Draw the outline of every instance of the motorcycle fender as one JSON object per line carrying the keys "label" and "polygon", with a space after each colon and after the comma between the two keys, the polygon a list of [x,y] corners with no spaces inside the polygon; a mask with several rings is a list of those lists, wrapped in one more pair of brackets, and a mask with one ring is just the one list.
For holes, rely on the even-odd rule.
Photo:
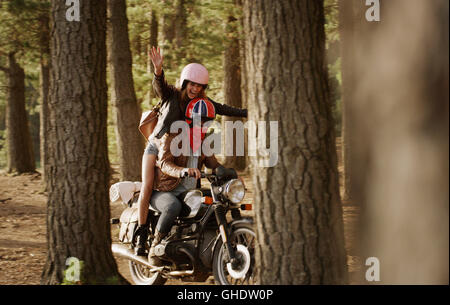
{"label": "motorcycle fender", "polygon": [[231,228],[236,225],[241,223],[248,224],[252,225],[253,223],[253,218],[247,217],[239,219],[236,220],[233,220],[229,225],[230,229]]}
{"label": "motorcycle fender", "polygon": [[[235,220],[228,224],[228,228],[232,230],[233,227],[237,224],[243,223],[246,224],[253,224],[253,218],[243,218],[241,219]],[[221,235],[219,234],[217,235],[212,248],[212,253],[216,252],[215,251],[216,246],[218,242],[221,238]],[[227,231],[230,232],[230,230]]]}

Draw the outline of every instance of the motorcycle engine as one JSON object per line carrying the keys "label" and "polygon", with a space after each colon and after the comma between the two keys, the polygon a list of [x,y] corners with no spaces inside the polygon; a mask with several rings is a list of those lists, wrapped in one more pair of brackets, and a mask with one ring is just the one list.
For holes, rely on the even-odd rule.
{"label": "motorcycle engine", "polygon": [[194,241],[185,241],[183,242],[174,240],[176,241],[163,241],[155,247],[155,254],[160,257],[168,259],[172,261],[177,264],[184,264],[191,263],[189,256],[185,254],[186,251],[193,256],[195,252],[194,249]]}
{"label": "motorcycle engine", "polygon": [[200,244],[200,247],[199,252],[200,258],[204,266],[208,268],[212,268],[212,261],[214,241],[217,235],[216,231],[214,230],[205,230],[201,240],[199,244]]}

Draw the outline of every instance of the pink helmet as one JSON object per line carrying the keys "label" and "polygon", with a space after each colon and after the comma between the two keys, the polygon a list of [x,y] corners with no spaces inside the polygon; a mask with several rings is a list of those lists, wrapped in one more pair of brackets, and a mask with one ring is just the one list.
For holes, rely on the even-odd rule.
{"label": "pink helmet", "polygon": [[180,84],[181,88],[184,88],[185,84],[184,85],[185,81],[191,81],[205,86],[208,84],[209,76],[208,70],[202,65],[197,63],[191,63],[186,66],[183,69],[180,76]]}

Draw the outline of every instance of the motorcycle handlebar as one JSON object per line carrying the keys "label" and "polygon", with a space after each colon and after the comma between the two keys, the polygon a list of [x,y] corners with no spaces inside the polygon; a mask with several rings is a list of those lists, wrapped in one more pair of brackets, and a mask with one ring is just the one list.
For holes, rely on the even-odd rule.
{"label": "motorcycle handlebar", "polygon": [[[201,171],[201,178],[206,178],[210,176],[214,176],[211,174],[206,174],[205,172]],[[187,171],[186,170],[183,174],[182,178],[188,177],[189,176]]]}
{"label": "motorcycle handlebar", "polygon": [[[217,168],[216,169],[214,174],[209,174],[202,171],[200,172],[201,174],[201,178],[208,178],[216,179],[214,178],[225,179],[237,179],[238,177],[237,172],[232,168],[225,168],[221,166]],[[182,178],[187,177],[188,177],[188,170],[185,170],[184,174],[183,172]]]}

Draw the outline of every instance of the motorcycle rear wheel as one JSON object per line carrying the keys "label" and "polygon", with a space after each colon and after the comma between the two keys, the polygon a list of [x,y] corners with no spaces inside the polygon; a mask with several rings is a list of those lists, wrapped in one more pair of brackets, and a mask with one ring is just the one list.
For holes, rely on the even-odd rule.
{"label": "motorcycle rear wheel", "polygon": [[149,268],[145,266],[130,260],[129,263],[129,267],[132,279],[136,285],[164,285],[164,284],[167,280],[167,278],[162,277],[162,275],[158,272],[149,273]]}
{"label": "motorcycle rear wheel", "polygon": [[213,273],[216,284],[223,285],[251,285],[256,284],[256,280],[254,276],[255,266],[255,249],[256,235],[251,225],[247,224],[237,224],[233,229],[229,237],[232,245],[235,249],[238,244],[245,246],[250,256],[250,266],[244,278],[240,279],[233,278],[228,271],[227,264],[230,262],[226,248],[221,239],[219,239],[214,252],[213,261]]}

